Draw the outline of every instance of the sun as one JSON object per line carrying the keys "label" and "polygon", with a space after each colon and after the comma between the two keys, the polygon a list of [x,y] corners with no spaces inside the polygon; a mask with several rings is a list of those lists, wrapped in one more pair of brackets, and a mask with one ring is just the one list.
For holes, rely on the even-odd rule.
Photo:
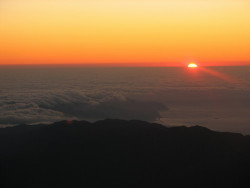
{"label": "sun", "polygon": [[193,63],[189,63],[188,66],[188,68],[197,68],[199,66],[197,64]]}

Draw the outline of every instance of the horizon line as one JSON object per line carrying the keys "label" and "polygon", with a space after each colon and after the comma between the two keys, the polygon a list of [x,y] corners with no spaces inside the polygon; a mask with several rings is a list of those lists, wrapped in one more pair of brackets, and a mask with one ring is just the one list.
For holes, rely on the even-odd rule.
{"label": "horizon line", "polygon": [[[169,62],[161,63],[146,62],[142,63],[128,63],[124,62],[120,63],[34,63],[14,63],[8,64],[6,63],[0,64],[0,67],[97,67],[95,68],[102,67],[151,67],[186,67],[189,63],[193,62],[197,61],[185,61],[187,62],[173,62],[170,64]],[[212,63],[207,62],[203,62],[199,63],[198,60],[197,63],[200,67],[223,67],[242,66],[250,66],[249,62],[237,62],[239,63],[233,62],[221,62],[216,65],[216,62]]]}

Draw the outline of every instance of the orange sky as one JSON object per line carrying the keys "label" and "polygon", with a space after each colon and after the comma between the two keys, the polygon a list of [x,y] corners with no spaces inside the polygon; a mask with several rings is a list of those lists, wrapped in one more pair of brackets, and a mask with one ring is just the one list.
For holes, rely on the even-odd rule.
{"label": "orange sky", "polygon": [[0,64],[27,64],[88,63],[116,63],[127,64],[134,63],[142,65],[153,65],[178,66],[193,61],[206,65],[233,65],[250,64],[250,0],[244,0],[129,0],[7,0],[0,0]]}

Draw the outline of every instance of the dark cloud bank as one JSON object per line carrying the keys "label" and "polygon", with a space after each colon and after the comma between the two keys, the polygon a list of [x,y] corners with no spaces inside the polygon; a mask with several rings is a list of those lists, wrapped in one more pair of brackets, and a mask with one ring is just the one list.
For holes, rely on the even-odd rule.
{"label": "dark cloud bank", "polygon": [[81,101],[77,102],[71,101],[61,101],[56,100],[51,104],[44,104],[42,103],[38,106],[45,109],[49,109],[61,112],[70,117],[71,116],[76,117],[82,119],[84,118],[89,119],[103,119],[107,118],[130,119],[135,119],[152,121],[160,117],[159,111],[163,111],[168,109],[165,105],[158,102],[150,101],[140,101],[132,99],[126,98],[122,99],[114,98],[107,101],[100,102],[95,104],[91,104]]}
{"label": "dark cloud bank", "polygon": [[134,119],[150,121],[154,121],[160,118],[160,111],[167,111],[167,107],[162,103],[154,101],[150,101],[134,99],[118,95],[87,95],[76,92],[59,93],[55,94],[40,95],[42,97],[32,99],[32,97],[25,100],[25,97],[21,102],[13,101],[8,101],[0,103],[0,109],[2,113],[0,115],[0,124],[5,125],[28,123],[51,122],[67,119],[77,119],[98,120],[107,118],[130,119]]}

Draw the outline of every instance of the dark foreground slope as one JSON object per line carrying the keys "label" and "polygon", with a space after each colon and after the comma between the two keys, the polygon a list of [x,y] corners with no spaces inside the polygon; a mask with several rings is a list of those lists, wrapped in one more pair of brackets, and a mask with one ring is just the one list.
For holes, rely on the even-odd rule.
{"label": "dark foreground slope", "polygon": [[60,122],[49,125],[42,125],[30,126],[26,125],[10,128],[0,129],[0,149],[1,187],[19,187],[23,185],[27,187],[84,187],[88,188],[97,187],[114,187],[118,188],[145,187],[159,188],[164,187],[238,187],[249,187],[250,167],[250,137],[232,133],[221,133],[197,126],[188,128],[184,127],[167,128],[160,125],[139,121],[106,120],[93,123],[84,121]]}

